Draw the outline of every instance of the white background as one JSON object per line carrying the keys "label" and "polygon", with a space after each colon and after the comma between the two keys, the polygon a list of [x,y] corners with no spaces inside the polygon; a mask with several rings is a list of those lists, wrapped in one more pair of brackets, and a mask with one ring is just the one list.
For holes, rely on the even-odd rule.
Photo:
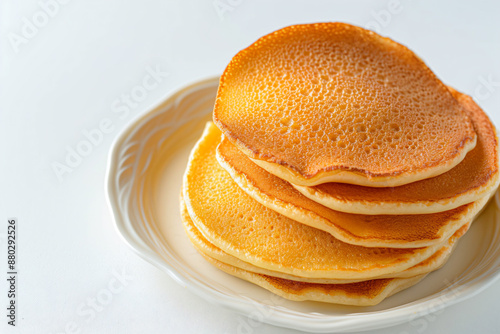
{"label": "white background", "polygon": [[[242,319],[227,310],[211,305],[180,286],[167,275],[139,258],[123,243],[113,228],[104,193],[104,180],[107,156],[112,141],[130,120],[177,88],[194,80],[221,73],[232,56],[264,34],[290,24],[324,21],[343,21],[370,27],[408,46],[419,54],[443,81],[475,97],[496,123],[500,125],[500,5],[493,1],[420,1],[414,0],[386,1],[251,1],[247,0],[165,1],[91,1],[73,0],[48,9],[53,16],[41,14],[41,5],[52,1],[13,1],[3,0],[0,9],[1,40],[0,125],[0,304],[0,333],[237,333]],[[498,301],[500,296],[500,281],[482,293],[460,304],[443,310],[438,314],[377,333],[493,333],[499,331]],[[9,217],[19,218],[19,320],[17,329],[7,326],[4,307],[7,303],[5,273],[6,224]],[[111,130],[74,169],[58,178],[53,169],[54,162],[64,163],[69,150],[75,149],[85,139],[84,132],[96,129],[104,118],[111,124]],[[156,69],[164,73],[142,101],[132,101],[127,114],[123,108],[117,114],[112,106],[124,106],[124,96],[140,86],[149,71]],[[92,313],[89,304],[98,295],[111,297],[107,304]],[[289,333],[284,329],[261,324],[251,330],[257,333]],[[116,272],[127,275],[123,284],[115,280]],[[34,23],[41,27],[30,30],[27,26]]]}

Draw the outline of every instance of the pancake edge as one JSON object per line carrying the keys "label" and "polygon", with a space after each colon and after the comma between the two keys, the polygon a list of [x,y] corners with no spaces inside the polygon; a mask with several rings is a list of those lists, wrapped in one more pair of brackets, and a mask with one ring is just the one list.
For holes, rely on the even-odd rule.
{"label": "pancake edge", "polygon": [[303,289],[299,293],[293,294],[278,288],[266,280],[263,275],[230,266],[214,259],[204,254],[201,254],[210,264],[230,275],[247,281],[267,290],[283,298],[294,301],[311,301],[356,306],[370,306],[377,305],[385,299],[420,282],[426,275],[422,275],[410,278],[394,278],[383,288],[381,292],[372,298],[362,296],[362,297],[340,291],[336,294],[332,294],[326,293],[312,287]]}
{"label": "pancake edge", "polygon": [[[405,270],[425,260],[433,255],[437,250],[443,246],[446,241],[432,246],[417,249],[417,253],[410,256],[403,263],[399,262],[395,265],[388,264],[381,266],[373,265],[367,268],[351,269],[347,268],[335,269],[325,269],[311,270],[300,268],[290,268],[265,260],[254,254],[243,254],[231,244],[219,237],[211,237],[209,232],[201,219],[196,214],[191,204],[191,199],[189,195],[188,176],[199,147],[206,139],[212,130],[217,129],[212,122],[208,122],[204,129],[202,137],[196,143],[191,152],[186,170],[183,179],[183,195],[189,215],[192,219],[194,224],[202,234],[208,240],[223,251],[238,258],[245,257],[245,261],[262,268],[302,277],[315,278],[350,279],[367,279],[384,275],[391,274]],[[229,174],[226,175],[234,183]],[[235,187],[239,187],[235,182]],[[255,202],[259,205],[262,204]]]}
{"label": "pancake edge", "polygon": [[[198,252],[225,264],[244,270],[250,271],[259,274],[276,277],[284,279],[309,283],[328,284],[348,284],[363,281],[363,279],[354,280],[340,279],[324,279],[320,278],[314,279],[295,276],[267,270],[258,267],[237,258],[226,253],[208,241],[196,227],[192,221],[181,195],[181,217],[186,234],[193,246]],[[430,273],[441,268],[445,265],[462,236],[466,233],[470,226],[470,224],[464,233],[453,240],[448,240],[448,244],[439,249],[433,256],[442,252],[425,270],[419,272],[414,268],[426,261],[426,260],[404,271],[392,275],[388,275],[372,278],[370,279],[401,278],[408,278]],[[196,229],[194,233],[190,232],[191,229]],[[202,237],[196,236],[197,231]],[[214,247],[216,251],[209,250]]]}
{"label": "pancake edge", "polygon": [[231,141],[255,163],[267,171],[293,184],[304,186],[313,186],[331,182],[351,184],[368,187],[395,187],[438,176],[447,172],[457,166],[465,157],[469,152],[475,148],[477,141],[476,135],[472,141],[466,141],[462,150],[454,158],[436,166],[424,168],[416,172],[410,172],[390,173],[386,174],[380,173],[371,173],[365,170],[349,170],[345,169],[341,166],[331,166],[332,170],[322,170],[309,177],[301,173],[284,163],[276,163],[264,160],[246,147],[238,140],[235,140],[227,136]]}
{"label": "pancake edge", "polygon": [[496,173],[485,185],[477,189],[472,190],[465,195],[450,199],[449,198],[436,201],[428,202],[423,201],[417,202],[387,202],[365,201],[346,201],[327,195],[322,192],[307,186],[291,185],[303,195],[308,198],[333,210],[347,213],[371,215],[417,215],[438,213],[455,209],[461,206],[469,204],[480,200],[485,197],[489,197],[491,193],[497,189],[500,183],[500,173]]}
{"label": "pancake edge", "polygon": [[219,163],[229,174],[242,190],[259,203],[291,219],[303,224],[319,229],[328,233],[337,239],[344,242],[364,247],[405,248],[415,248],[432,246],[441,243],[450,237],[465,224],[470,223],[481,210],[488,202],[494,192],[491,193],[475,202],[470,204],[472,208],[468,208],[461,220],[449,222],[455,226],[444,233],[440,232],[445,228],[443,227],[436,233],[442,235],[438,238],[410,242],[393,239],[382,240],[365,238],[358,236],[335,225],[335,223],[311,211],[291,203],[286,202],[263,192],[257,187],[250,182],[245,174],[237,172],[224,158],[217,149],[216,156]]}

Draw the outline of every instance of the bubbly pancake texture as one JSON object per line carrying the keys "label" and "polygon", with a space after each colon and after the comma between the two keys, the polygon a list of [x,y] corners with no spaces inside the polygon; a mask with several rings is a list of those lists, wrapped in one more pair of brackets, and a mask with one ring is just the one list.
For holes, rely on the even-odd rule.
{"label": "bubbly pancake texture", "polygon": [[368,248],[344,243],[325,232],[297,222],[261,205],[245,193],[232,179],[216,160],[215,152],[220,140],[221,133],[213,123],[208,123],[202,137],[192,151],[184,177],[183,194],[189,214],[195,225],[207,240],[225,252],[255,266],[297,276],[314,278],[351,279],[365,279],[403,271],[432,256],[443,244],[422,248],[399,249],[391,248]]}
{"label": "bubbly pancake texture", "polygon": [[499,164],[498,141],[496,130],[489,118],[473,100],[472,98],[449,87],[454,96],[461,104],[473,123],[477,137],[476,147],[469,153],[461,163],[451,170],[436,177],[393,188],[374,188],[338,183],[326,183],[312,187],[300,186],[295,186],[303,195],[334,210],[363,214],[393,214],[397,215],[412,214],[426,214],[451,210],[465,204],[470,203],[490,194],[497,188],[500,181],[499,172]]}
{"label": "bubbly pancake texture", "polygon": [[231,275],[248,281],[264,288],[284,298],[295,301],[303,301],[307,300],[314,301],[347,305],[358,306],[369,306],[378,304],[386,298],[414,285],[423,279],[425,275],[408,278],[395,278],[371,280],[347,284],[323,284],[300,282],[259,274],[234,267],[202,254],[208,262],[225,272]]}
{"label": "bubbly pancake texture", "polygon": [[[476,202],[452,210],[439,213],[422,215],[363,215],[342,212],[330,209],[304,196],[288,182],[279,178],[259,167],[225,138],[224,138],[217,148],[217,158],[221,166],[228,171],[235,182],[249,195],[263,205],[300,223],[325,231],[343,242],[368,247],[411,248],[429,246],[443,242],[465,224],[471,222],[475,216],[488,202],[489,196],[484,197]],[[368,189],[379,190],[374,188]]]}
{"label": "bubbly pancake texture", "polygon": [[310,186],[327,182],[340,182],[375,187],[397,186],[442,174],[456,166],[475,145],[476,136],[471,122],[449,90],[415,54],[402,45],[364,29],[342,23],[320,23],[286,27],[261,38],[233,58],[222,75],[213,114],[214,121],[227,137],[258,164],[270,172],[295,184]]}
{"label": "bubbly pancake texture", "polygon": [[[260,268],[246,262],[240,260],[224,252],[219,248],[209,242],[194,225],[187,211],[184,201],[181,198],[181,216],[186,233],[195,248],[202,254],[228,265],[255,273],[296,281],[311,283],[330,284],[344,284],[357,282],[361,280],[343,280],[335,279],[307,278],[290,275]],[[425,274],[438,269],[445,264],[457,242],[468,229],[470,225],[465,225],[451,237],[446,245],[441,248],[429,258],[414,266],[401,272],[385,276],[377,277],[377,279],[386,278],[407,278]]]}

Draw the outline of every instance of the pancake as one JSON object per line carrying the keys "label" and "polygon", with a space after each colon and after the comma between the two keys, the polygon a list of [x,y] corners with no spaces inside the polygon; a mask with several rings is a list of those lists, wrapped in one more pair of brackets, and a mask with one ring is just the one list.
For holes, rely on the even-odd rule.
{"label": "pancake", "polygon": [[[357,282],[360,280],[342,280],[315,278],[305,278],[281,273],[260,268],[239,259],[226,253],[208,241],[193,224],[183,200],[181,198],[181,216],[186,233],[194,246],[200,253],[225,264],[254,273],[281,278],[294,281],[298,281],[310,283],[331,284],[344,284]],[[384,278],[407,278],[422,275],[438,269],[445,264],[457,242],[462,235],[466,233],[470,225],[465,225],[450,238],[447,244],[430,257],[422,262],[404,271],[387,276],[377,277],[377,279]]]}
{"label": "pancake", "polygon": [[465,158],[460,164],[448,172],[436,177],[393,188],[371,188],[360,186],[337,183],[326,183],[312,187],[294,186],[305,196],[332,209],[340,211],[363,214],[393,214],[397,215],[412,214],[426,214],[451,210],[465,204],[470,203],[490,194],[497,188],[500,181],[499,172],[499,165],[498,142],[496,130],[489,118],[474,101],[471,97],[458,92],[450,87],[453,94],[462,105],[473,123],[477,137],[477,145]]}
{"label": "pancake", "polygon": [[442,242],[447,239],[463,225],[473,220],[475,216],[487,203],[489,196],[484,197],[476,202],[445,212],[423,215],[365,215],[346,213],[330,209],[304,196],[289,183],[269,173],[255,164],[225,138],[219,145],[217,149],[217,158],[220,164],[231,176],[236,183],[250,196],[263,205],[285,216],[303,224],[325,231],[343,242],[368,247],[378,247],[409,248],[431,246]]}
{"label": "pancake", "polygon": [[232,59],[221,77],[213,114],[213,120],[229,140],[264,169],[294,184],[309,186],[330,182],[338,182],[373,187],[399,186],[445,173],[457,165],[476,144],[476,135],[471,122],[449,90],[413,52],[398,43],[361,28],[342,23],[320,23],[286,27],[263,37],[239,53]]}
{"label": "pancake", "polygon": [[202,136],[191,153],[183,183],[183,195],[189,214],[195,225],[207,240],[228,254],[258,267],[301,277],[340,279],[366,279],[399,272],[408,269],[433,255],[444,244],[439,244],[428,247],[400,249],[392,248],[368,248],[344,243],[325,232],[297,222],[261,205],[250,197],[232,180],[230,176],[217,162],[215,152],[220,141],[221,133],[213,123],[208,123]]}
{"label": "pancake", "polygon": [[418,276],[410,278],[396,278],[369,280],[356,283],[344,284],[323,284],[299,282],[255,273],[231,266],[202,254],[207,261],[223,271],[233,276],[246,280],[270,291],[277,295],[290,300],[297,301],[314,301],[355,306],[370,306],[378,304],[386,298],[414,285],[423,279],[425,275]]}

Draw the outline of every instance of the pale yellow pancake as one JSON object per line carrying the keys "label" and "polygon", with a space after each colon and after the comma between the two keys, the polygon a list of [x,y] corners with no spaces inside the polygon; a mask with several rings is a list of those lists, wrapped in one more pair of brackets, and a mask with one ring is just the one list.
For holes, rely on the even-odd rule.
{"label": "pale yellow pancake", "polygon": [[424,275],[408,278],[395,278],[371,280],[347,284],[323,284],[299,282],[255,273],[231,266],[202,254],[207,261],[223,271],[233,276],[246,280],[272,292],[277,295],[290,300],[297,301],[314,301],[355,306],[370,306],[378,304],[386,298],[414,285],[421,281],[426,276]]}
{"label": "pale yellow pancake", "polygon": [[250,197],[233,181],[228,173],[220,166],[215,157],[215,152],[222,133],[210,122],[192,152],[184,177],[183,194],[189,214],[198,229],[208,241],[227,253],[241,260],[261,268],[302,277],[340,279],[366,279],[401,272],[427,259],[442,247],[445,243],[423,248],[397,249],[393,248],[368,248],[344,243],[325,232],[297,222],[261,205]]}
{"label": "pale yellow pancake", "polygon": [[[290,280],[310,283],[331,284],[342,284],[358,282],[361,280],[342,280],[300,277],[264,269],[255,266],[249,263],[242,261],[237,258],[226,253],[208,241],[193,224],[183,200],[181,198],[181,216],[186,233],[194,247],[202,254],[228,265],[251,272]],[[404,278],[413,277],[429,273],[440,268],[445,264],[457,242],[463,234],[465,234],[470,225],[464,226],[449,239],[447,244],[430,257],[422,262],[410,268],[398,273],[381,277],[377,277],[377,279],[386,278]]]}
{"label": "pale yellow pancake", "polygon": [[413,214],[426,214],[445,211],[454,209],[465,204],[471,203],[491,194],[497,188],[500,181],[499,170],[498,140],[496,130],[489,118],[471,98],[449,87],[455,97],[462,105],[465,111],[472,121],[477,135],[477,145],[465,158],[461,163],[451,170],[436,177],[393,188],[374,188],[338,183],[326,183],[312,187],[300,186],[295,186],[303,195],[334,210],[362,214],[392,214],[396,215]]}
{"label": "pale yellow pancake", "polygon": [[342,23],[320,23],[286,27],[261,38],[233,58],[222,75],[213,114],[214,121],[231,142],[266,170],[294,184],[311,186],[327,182],[339,182],[374,187],[399,186],[445,173],[457,165],[476,144],[476,135],[470,120],[447,88],[413,52],[398,43],[361,28]]}
{"label": "pale yellow pancake", "polygon": [[484,197],[476,202],[448,211],[439,213],[422,215],[365,215],[346,213],[330,209],[304,196],[288,182],[269,173],[255,164],[232,144],[224,138],[217,148],[217,159],[222,167],[228,172],[236,183],[250,196],[263,205],[287,217],[306,225],[311,226],[329,233],[343,242],[368,247],[409,248],[431,246],[442,242],[447,239],[464,224],[471,222],[477,213],[487,204],[489,196]]}

